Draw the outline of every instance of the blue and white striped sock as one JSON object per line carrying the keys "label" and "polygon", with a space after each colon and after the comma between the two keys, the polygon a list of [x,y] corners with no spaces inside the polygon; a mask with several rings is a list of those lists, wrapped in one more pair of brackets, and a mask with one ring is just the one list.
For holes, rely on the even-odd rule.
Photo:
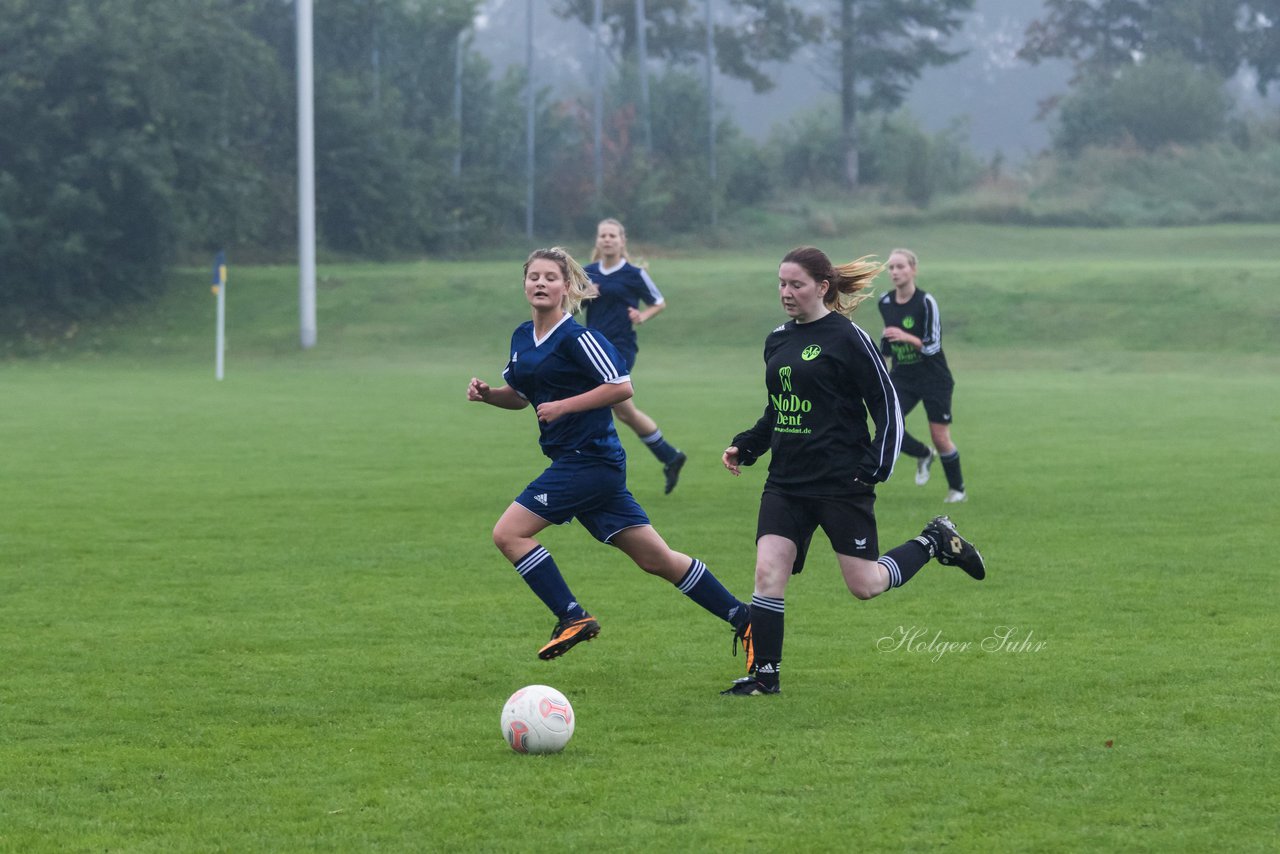
{"label": "blue and white striped sock", "polygon": [[706,566],[699,560],[694,558],[684,577],[676,585],[678,589],[692,600],[713,614],[734,625],[734,617],[746,606],[729,592]]}
{"label": "blue and white striped sock", "polygon": [[534,592],[559,619],[574,618],[585,616],[586,612],[576,600],[560,572],[553,558],[545,548],[539,545],[513,564],[516,570]]}

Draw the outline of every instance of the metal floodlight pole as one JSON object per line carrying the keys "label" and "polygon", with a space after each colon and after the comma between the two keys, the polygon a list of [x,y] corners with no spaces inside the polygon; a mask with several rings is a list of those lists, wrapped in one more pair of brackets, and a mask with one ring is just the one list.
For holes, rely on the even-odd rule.
{"label": "metal floodlight pole", "polygon": [[716,123],[714,97],[714,75],[715,53],[713,21],[714,17],[712,0],[705,0],[706,30],[706,82],[708,123],[708,148],[710,215],[710,221],[713,228],[717,225]]}
{"label": "metal floodlight pole", "polygon": [[635,0],[635,11],[637,34],[637,49],[638,59],[637,68],[639,81],[644,144],[646,153],[651,155],[653,148],[648,75],[647,68],[647,19],[645,7],[645,0]]}
{"label": "metal floodlight pole", "polygon": [[602,50],[601,41],[602,7],[604,0],[595,0],[593,8],[593,80],[594,96],[593,125],[594,137],[593,156],[595,201],[598,208],[601,204],[603,197],[603,88],[601,54]]}
{"label": "metal floodlight pole", "polygon": [[527,98],[526,137],[526,171],[527,175],[526,200],[526,237],[532,241],[534,224],[535,142],[535,100],[534,77],[534,0],[527,0],[526,32]]}
{"label": "metal floodlight pole", "polygon": [[465,40],[466,30],[461,30],[456,38],[454,80],[453,117],[457,141],[454,154],[453,169],[454,176],[460,176],[462,169],[462,149],[463,145],[462,124],[462,112]]}
{"label": "metal floodlight pole", "polygon": [[300,327],[301,347],[307,350],[316,344],[316,262],[314,134],[314,101],[312,36],[312,0],[296,0],[296,31],[298,136],[299,280]]}

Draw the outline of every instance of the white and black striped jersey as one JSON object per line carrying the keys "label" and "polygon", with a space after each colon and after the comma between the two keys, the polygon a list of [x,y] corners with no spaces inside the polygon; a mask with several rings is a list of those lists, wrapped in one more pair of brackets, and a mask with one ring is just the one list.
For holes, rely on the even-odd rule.
{"label": "white and black striped jersey", "polygon": [[[731,441],[740,450],[739,461],[748,465],[768,450],[772,455],[765,489],[805,495],[841,495],[856,491],[855,478],[872,484],[889,478],[900,449],[903,425],[897,396],[875,344],[865,332],[842,315],[834,312],[805,325],[790,321],[775,329],[766,339],[764,351],[767,403],[760,421]],[[868,419],[875,424],[874,436],[868,426]]]}
{"label": "white and black striped jersey", "polygon": [[[507,384],[536,408],[540,403],[573,397],[607,383],[614,384],[629,381],[624,361],[606,338],[581,326],[566,313],[562,320],[541,341],[536,337],[533,321],[524,322],[513,332],[510,359],[502,374]],[[565,415],[548,424],[539,421],[541,446],[544,454],[554,460],[567,453],[576,453],[621,461],[625,455],[614,426],[611,408],[607,407]]]}

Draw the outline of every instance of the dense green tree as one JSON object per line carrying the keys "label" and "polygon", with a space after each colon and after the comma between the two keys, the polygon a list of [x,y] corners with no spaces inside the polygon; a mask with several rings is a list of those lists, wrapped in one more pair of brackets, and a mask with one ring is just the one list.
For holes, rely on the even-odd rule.
{"label": "dense green tree", "polygon": [[1197,145],[1223,135],[1230,103],[1220,77],[1174,55],[1162,55],[1109,74],[1096,73],[1086,78],[1061,102],[1058,125],[1054,137],[1054,146],[1071,155],[1079,154],[1086,146],[1133,144],[1150,151],[1169,144]]}
{"label": "dense green tree", "polygon": [[1176,56],[1228,79],[1243,67],[1253,71],[1259,93],[1264,93],[1280,76],[1280,0],[1045,0],[1046,15],[1030,23],[1019,56],[1032,63],[1048,59],[1067,59],[1075,64],[1079,80],[1087,76],[1109,73],[1134,64],[1151,55]]}
{"label": "dense green tree", "polygon": [[892,111],[902,104],[913,85],[927,68],[945,65],[958,59],[964,53],[947,49],[946,42],[963,25],[963,14],[973,9],[973,0],[835,0],[835,24],[830,30],[830,36],[838,48],[838,64],[843,178],[847,187],[856,187],[860,180],[859,116],[866,111]]}
{"label": "dense green tree", "polygon": [[257,41],[243,33],[233,12],[243,5],[215,0],[181,0],[163,5],[134,0],[0,0],[0,195],[0,299],[9,326],[35,315],[77,316],[150,293],[159,286],[161,270],[184,238],[211,243],[262,224],[256,217],[269,217],[271,194],[257,166],[270,157],[271,95],[281,88]]}
{"label": "dense green tree", "polygon": [[[718,71],[727,76],[749,82],[757,92],[770,90],[774,84],[767,72],[767,63],[789,59],[798,48],[816,39],[821,31],[821,19],[808,13],[794,0],[716,0],[717,14],[714,29],[715,54]],[[672,66],[688,66],[704,62],[706,49],[706,20],[702,0],[645,0],[648,55]],[[610,33],[609,45],[617,55],[618,64],[635,59],[638,39],[634,0],[603,0],[602,26]],[[554,8],[558,15],[590,25],[594,14],[594,0],[558,0]]]}

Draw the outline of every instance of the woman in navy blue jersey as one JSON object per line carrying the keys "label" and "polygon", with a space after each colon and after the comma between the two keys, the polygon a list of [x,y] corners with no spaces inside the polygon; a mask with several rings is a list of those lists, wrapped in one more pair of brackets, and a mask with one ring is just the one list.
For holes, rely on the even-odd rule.
{"label": "woman in navy blue jersey", "polygon": [[767,401],[762,416],[753,427],[735,436],[723,455],[723,464],[735,476],[766,453],[773,453],[758,513],[755,588],[750,607],[753,654],[748,656],[748,674],[722,693],[732,695],[778,694],[783,642],[785,588],[791,576],[802,569],[812,535],[820,526],[834,549],[847,588],[857,599],[870,599],[905,583],[933,558],[946,565],[956,565],[978,581],[986,576],[983,558],[944,515],[931,520],[920,536],[879,554],[873,488],[892,474],[903,425],[895,391],[873,340],[849,319],[880,266],[863,259],[837,267],[818,248],[800,247],[785,255],[778,272],[780,303],[790,319],[767,336],[764,348]]}
{"label": "woman in navy blue jersey", "polygon": [[[596,329],[613,343],[624,360],[629,373],[634,367],[638,351],[636,328],[666,309],[666,302],[646,270],[629,262],[626,257],[626,231],[617,219],[606,219],[599,222],[592,262],[584,268],[593,285],[593,297],[586,307],[586,326]],[[676,486],[680,472],[687,459],[685,454],[667,442],[655,421],[629,399],[613,406],[614,415],[636,433],[664,467],[665,493],[669,494]]]}
{"label": "woman in navy blue jersey", "polygon": [[610,408],[630,398],[632,391],[627,365],[607,338],[578,324],[571,316],[589,292],[590,280],[574,259],[560,248],[534,250],[524,265],[524,292],[533,316],[513,332],[509,361],[502,375],[507,384],[496,388],[474,377],[466,390],[468,399],[515,411],[534,405],[540,432],[540,446],[552,464],[517,496],[493,528],[493,542],[557,619],[551,638],[537,653],[541,659],[552,659],[599,634],[600,626],[571,592],[550,553],[534,538],[549,525],[566,523],[576,518],[598,541],[618,547],[641,568],[676,585],[688,597],[734,627],[736,638],[750,642],[749,608],[730,594],[701,561],[670,549],[627,488],[625,454],[614,427]]}
{"label": "woman in navy blue jersey", "polygon": [[923,402],[932,441],[938,453],[904,431],[901,452],[916,459],[915,484],[923,486],[930,480],[930,468],[935,459],[941,460],[949,488],[943,503],[965,502],[967,496],[958,450],[951,438],[953,378],[941,345],[941,326],[937,302],[934,297],[916,286],[918,263],[915,252],[901,248],[892,250],[887,265],[894,288],[878,301],[884,327],[881,350],[885,358],[892,360],[891,377],[897,390],[904,418],[918,403]]}

